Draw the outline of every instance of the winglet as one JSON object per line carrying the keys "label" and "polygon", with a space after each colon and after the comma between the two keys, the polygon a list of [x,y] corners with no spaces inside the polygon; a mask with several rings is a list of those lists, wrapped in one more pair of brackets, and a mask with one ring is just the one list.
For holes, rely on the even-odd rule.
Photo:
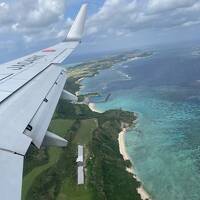
{"label": "winglet", "polygon": [[81,8],[71,28],[67,36],[66,41],[81,41],[81,39],[83,35],[86,18],[87,12],[87,4],[83,4],[81,7]]}

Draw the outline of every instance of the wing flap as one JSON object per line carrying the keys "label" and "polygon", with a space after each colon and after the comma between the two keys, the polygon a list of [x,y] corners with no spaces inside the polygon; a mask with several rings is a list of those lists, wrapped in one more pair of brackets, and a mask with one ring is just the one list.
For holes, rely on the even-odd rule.
{"label": "wing flap", "polygon": [[0,195],[2,200],[20,200],[21,198],[22,177],[23,175],[23,163],[24,157],[10,152],[0,150],[0,191],[1,191]]}
{"label": "wing flap", "polygon": [[58,79],[49,92],[46,96],[45,99],[32,119],[29,124],[32,128],[32,130],[31,131],[25,130],[25,134],[32,138],[33,141],[32,142],[39,148],[41,146],[46,133],[52,117],[56,107],[61,94],[64,87],[64,85],[66,81],[66,76],[64,73],[60,75]]}

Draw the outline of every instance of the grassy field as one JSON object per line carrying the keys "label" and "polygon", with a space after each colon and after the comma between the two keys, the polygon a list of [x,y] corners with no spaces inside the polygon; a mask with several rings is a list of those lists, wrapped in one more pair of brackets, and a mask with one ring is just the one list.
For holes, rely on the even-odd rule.
{"label": "grassy field", "polygon": [[48,151],[49,157],[49,162],[47,164],[34,168],[30,173],[25,176],[23,180],[23,184],[22,199],[24,200],[28,200],[27,195],[28,192],[34,182],[34,180],[46,170],[50,168],[52,166],[58,161],[61,151],[61,149],[57,148],[50,147]]}
{"label": "grassy field", "polygon": [[49,125],[49,130],[53,132],[62,137],[66,137],[65,136],[67,137],[67,133],[73,124],[75,120],[69,119],[54,119],[53,121],[52,119],[50,126]]}
{"label": "grassy field", "polygon": [[[48,152],[49,160],[47,164],[40,166],[35,168],[23,178],[23,182],[22,199],[24,200],[28,200],[27,195],[28,192],[33,184],[35,179],[45,171],[51,167],[58,161],[61,154],[62,150],[61,148],[54,147],[50,147],[48,150]],[[74,120],[58,119],[53,119],[50,125],[49,130],[61,136],[65,136],[65,135],[71,127],[74,122]]]}
{"label": "grassy field", "polygon": [[92,190],[90,190],[87,186],[83,185],[78,186],[76,182],[77,181],[66,179],[63,184],[60,191],[59,196],[58,194],[57,200],[93,200],[93,194]]}
{"label": "grassy field", "polygon": [[74,142],[81,145],[86,145],[90,142],[92,138],[92,134],[93,132],[97,127],[97,120],[95,119],[88,119],[86,120],[81,120],[81,126],[76,135],[75,140]]}
{"label": "grassy field", "polygon": [[[90,188],[86,185],[82,185],[78,186],[77,183],[76,179],[73,178],[75,177],[66,177],[66,178],[63,183],[59,194],[57,198],[57,200],[92,200],[93,198],[93,194]],[[85,161],[87,158],[89,153],[88,144],[91,140],[93,131],[97,128],[97,124],[96,119],[87,119],[85,120],[81,120],[79,129],[77,131],[73,141],[72,141],[77,147],[77,144],[84,145],[84,155]]]}
{"label": "grassy field", "polygon": [[[23,187],[22,200],[30,200],[30,194],[28,194],[37,181],[37,178],[48,171],[51,167],[55,166],[59,159],[61,159],[63,152],[65,152],[63,149],[54,147],[50,147],[48,150],[48,154],[49,158],[48,162],[45,164],[35,168],[29,173],[24,177],[23,183]],[[92,191],[86,186],[78,186],[75,176],[69,172],[69,176],[64,179],[61,185],[60,191],[56,199],[59,200],[69,199],[77,200],[81,199],[86,200],[92,199]],[[96,119],[87,119],[83,120],[80,120],[80,126],[74,134],[74,138],[69,142],[74,144],[70,148],[76,148],[77,144],[81,144],[85,146],[84,152],[86,158],[88,153],[88,149],[87,145],[91,140],[92,136],[92,132],[97,128],[97,123]],[[60,136],[70,140],[70,131],[72,127],[75,123],[75,120],[71,119],[53,119],[49,127],[49,131],[53,132]],[[77,163],[72,163],[72,167],[75,164]],[[65,151],[69,154],[71,150],[69,150],[69,152]],[[76,151],[76,149],[73,150]]]}

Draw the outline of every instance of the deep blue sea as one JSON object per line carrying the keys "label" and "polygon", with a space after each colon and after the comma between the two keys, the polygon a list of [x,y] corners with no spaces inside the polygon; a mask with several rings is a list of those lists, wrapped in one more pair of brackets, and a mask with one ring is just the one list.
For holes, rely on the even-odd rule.
{"label": "deep blue sea", "polygon": [[[150,194],[153,200],[200,200],[200,55],[194,53],[194,48],[179,48],[168,50],[157,50],[152,57],[140,59],[126,63],[118,64],[109,69],[100,72],[100,74],[94,77],[86,79],[82,82],[84,86],[81,93],[95,92],[97,91],[103,95],[111,93],[110,99],[106,102],[96,104],[98,109],[105,110],[112,108],[122,108],[126,110],[133,111],[138,114],[138,119],[136,127],[131,129],[126,136],[126,143],[128,151],[133,162],[137,174],[141,180],[145,188]],[[93,98],[93,102],[98,102],[99,98]]]}

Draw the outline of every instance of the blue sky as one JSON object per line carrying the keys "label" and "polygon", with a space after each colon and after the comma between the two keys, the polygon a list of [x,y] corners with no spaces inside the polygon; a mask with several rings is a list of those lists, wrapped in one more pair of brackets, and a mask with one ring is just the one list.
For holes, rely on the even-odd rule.
{"label": "blue sky", "polygon": [[[193,40],[199,41],[200,29],[200,0],[88,0],[89,8],[89,12],[84,39],[82,44],[75,53],[79,54],[112,50],[144,47],[150,45],[154,46],[164,44],[168,44],[172,45],[178,42],[182,43]],[[67,31],[72,23],[74,18],[82,3],[87,2],[82,0],[19,0],[15,1],[11,0],[0,1],[0,48],[1,52],[0,63],[43,48],[62,40],[65,36]]]}

